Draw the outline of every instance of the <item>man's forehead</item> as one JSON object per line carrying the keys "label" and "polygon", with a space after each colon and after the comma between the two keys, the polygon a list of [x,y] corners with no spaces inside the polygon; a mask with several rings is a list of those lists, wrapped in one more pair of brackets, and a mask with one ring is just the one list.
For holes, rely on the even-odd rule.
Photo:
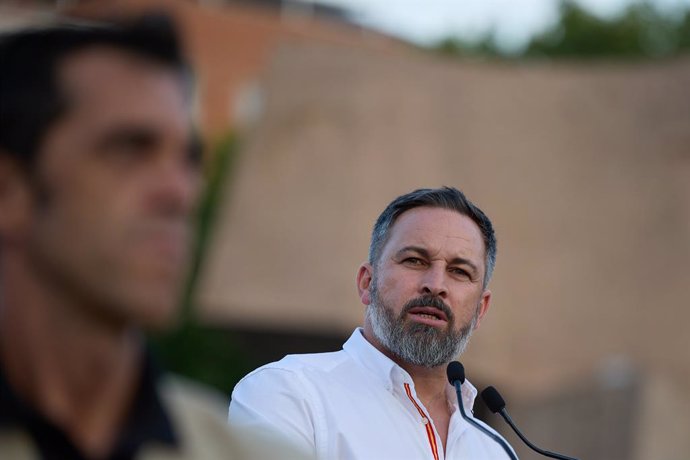
{"label": "man's forehead", "polygon": [[127,50],[108,45],[92,45],[74,52],[64,58],[58,67],[58,80],[62,89],[67,92],[67,97],[79,97],[86,94],[95,95],[102,94],[108,82],[115,79],[124,80],[117,86],[126,86],[122,89],[134,89],[126,83],[144,78],[175,85],[181,95],[184,94],[184,83],[181,75],[173,69],[155,61]]}
{"label": "man's forehead", "polygon": [[65,98],[66,108],[65,118],[80,117],[82,121],[93,126],[100,123],[139,122],[153,126],[165,124],[187,131],[191,125],[191,112],[189,103],[181,76],[172,69],[129,52],[106,46],[92,46],[75,53],[64,60],[60,68],[59,79],[62,92]]}
{"label": "man's forehead", "polygon": [[484,242],[478,225],[469,217],[454,210],[434,207],[418,207],[406,211],[399,216],[392,225],[390,235],[387,246],[396,246],[395,250],[399,250],[404,247],[416,245],[422,247],[443,245],[446,249],[466,251],[470,249],[476,249],[484,253]]}

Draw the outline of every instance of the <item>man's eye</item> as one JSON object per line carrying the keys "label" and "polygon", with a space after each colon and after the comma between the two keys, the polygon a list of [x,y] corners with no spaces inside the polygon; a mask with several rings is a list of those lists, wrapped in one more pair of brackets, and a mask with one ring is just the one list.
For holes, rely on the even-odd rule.
{"label": "man's eye", "polygon": [[471,278],[468,272],[461,268],[453,267],[449,269],[450,272],[457,276],[467,278]]}
{"label": "man's eye", "polygon": [[124,137],[118,140],[113,146],[114,151],[126,154],[135,155],[142,155],[152,150],[155,144],[154,140],[148,137],[138,136],[132,136],[130,137]]}
{"label": "man's eye", "polygon": [[100,145],[100,150],[109,157],[128,160],[146,156],[155,151],[159,140],[155,134],[147,130],[127,129],[122,130],[117,130],[111,133],[104,138]]}
{"label": "man's eye", "polygon": [[408,265],[415,266],[420,266],[424,264],[424,263],[421,259],[412,257],[408,258],[405,258],[403,262]]}

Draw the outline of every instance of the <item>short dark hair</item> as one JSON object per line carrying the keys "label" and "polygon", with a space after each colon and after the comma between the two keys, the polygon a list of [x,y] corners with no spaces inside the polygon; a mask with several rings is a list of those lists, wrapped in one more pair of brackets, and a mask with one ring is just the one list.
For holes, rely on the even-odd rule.
{"label": "short dark hair", "polygon": [[477,224],[482,235],[485,247],[485,261],[486,271],[484,279],[484,287],[486,287],[493,273],[496,259],[497,243],[492,224],[490,220],[483,211],[474,204],[458,189],[444,186],[436,189],[419,189],[400,196],[391,202],[379,216],[373,228],[369,252],[369,261],[372,266],[376,266],[381,256],[382,250],[389,238],[392,227],[399,216],[408,210],[419,207],[429,207],[453,210],[468,217]]}
{"label": "short dark hair", "polygon": [[96,46],[108,46],[128,52],[169,68],[180,74],[187,85],[191,76],[190,68],[183,57],[175,29],[170,19],[163,14],[149,14],[136,19],[115,23],[61,24],[22,30],[0,34],[0,151],[10,155],[24,165],[32,165],[48,128],[67,111],[67,101],[59,86],[58,78],[59,66],[65,58],[81,50]]}

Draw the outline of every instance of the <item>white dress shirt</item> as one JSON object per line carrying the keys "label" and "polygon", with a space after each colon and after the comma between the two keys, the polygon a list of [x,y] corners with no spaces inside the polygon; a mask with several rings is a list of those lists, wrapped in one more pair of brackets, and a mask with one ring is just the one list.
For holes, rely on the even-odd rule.
{"label": "white dress shirt", "polygon": [[[426,409],[416,394],[413,380],[407,372],[379,351],[364,338],[361,329],[357,329],[339,352],[287,356],[280,361],[263,366],[244,377],[234,389],[229,410],[229,422],[237,430],[257,431],[287,439],[318,460],[375,459],[430,459],[503,460],[509,458],[500,445],[463,419],[459,411],[454,387],[447,385],[447,400],[452,409],[445,452],[437,430]],[[462,386],[462,398],[466,413],[470,414],[477,391],[467,380]]]}

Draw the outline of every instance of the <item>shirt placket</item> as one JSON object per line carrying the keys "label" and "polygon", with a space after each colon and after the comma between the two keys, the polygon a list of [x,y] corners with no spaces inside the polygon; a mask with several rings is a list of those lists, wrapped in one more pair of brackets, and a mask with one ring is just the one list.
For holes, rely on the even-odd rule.
{"label": "shirt placket", "polygon": [[404,383],[403,385],[405,394],[413,406],[424,428],[431,455],[434,460],[442,460],[443,456],[442,449],[439,445],[439,440],[430,417],[427,412],[423,407],[422,403],[417,400],[409,383]]}

